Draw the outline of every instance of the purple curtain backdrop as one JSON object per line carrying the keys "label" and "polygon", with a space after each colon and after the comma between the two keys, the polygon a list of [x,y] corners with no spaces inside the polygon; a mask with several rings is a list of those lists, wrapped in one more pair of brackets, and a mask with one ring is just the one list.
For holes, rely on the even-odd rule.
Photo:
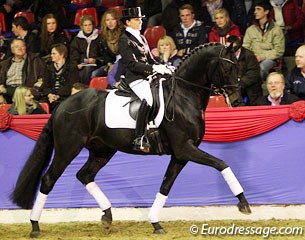
{"label": "purple curtain backdrop", "polygon": [[[291,120],[281,126],[261,135],[242,141],[227,143],[217,143],[203,142],[200,148],[220,158],[228,163],[240,181],[251,204],[305,204],[305,122],[298,123]],[[138,156],[118,152],[106,167],[100,171],[96,178],[97,183],[109,198],[114,207],[150,207],[158,191],[171,156]],[[229,205],[236,204],[237,200],[231,193],[220,173],[210,167],[189,163],[177,179],[170,194],[166,206],[195,206],[218,205]],[[14,131],[10,130],[0,134],[0,209],[14,209],[19,208],[9,201],[9,195],[20,171],[35,143],[36,142]],[[84,149],[67,169],[58,181],[49,196],[46,206],[48,208],[63,208],[98,207],[98,205],[76,178],[75,175],[87,159],[88,152]]]}

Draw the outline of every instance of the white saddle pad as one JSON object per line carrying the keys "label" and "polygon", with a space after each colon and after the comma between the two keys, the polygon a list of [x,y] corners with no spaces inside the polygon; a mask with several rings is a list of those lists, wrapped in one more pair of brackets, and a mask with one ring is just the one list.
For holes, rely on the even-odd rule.
{"label": "white saddle pad", "polygon": [[[105,123],[107,127],[112,128],[125,128],[136,129],[136,121],[130,116],[129,111],[130,101],[130,97],[117,96],[114,92],[118,90],[111,90],[106,98],[105,107]],[[157,128],[160,125],[164,116],[164,101],[162,81],[166,80],[162,77],[159,81],[159,97],[160,105],[157,116],[154,120],[154,124]]]}

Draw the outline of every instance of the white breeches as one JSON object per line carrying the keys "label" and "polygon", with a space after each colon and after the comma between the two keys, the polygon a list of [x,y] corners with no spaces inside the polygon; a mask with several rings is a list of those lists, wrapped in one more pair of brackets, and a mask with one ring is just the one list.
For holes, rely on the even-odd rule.
{"label": "white breeches", "polygon": [[150,83],[147,80],[141,79],[134,81],[131,83],[129,85],[132,90],[141,100],[145,99],[148,105],[151,106],[152,106],[153,102],[153,99],[150,87]]}

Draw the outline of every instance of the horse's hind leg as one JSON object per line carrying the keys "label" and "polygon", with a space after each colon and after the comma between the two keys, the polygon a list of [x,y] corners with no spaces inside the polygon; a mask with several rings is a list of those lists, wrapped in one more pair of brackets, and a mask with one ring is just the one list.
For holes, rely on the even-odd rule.
{"label": "horse's hind leg", "polygon": [[112,222],[111,204],[107,197],[101,190],[98,185],[94,182],[94,178],[101,168],[105,166],[116,152],[116,150],[100,146],[98,152],[90,150],[89,157],[87,161],[83,167],[78,171],[77,176],[78,180],[85,186],[87,190],[94,198],[104,213],[101,220],[103,225],[106,229],[109,229]]}
{"label": "horse's hind leg", "polygon": [[194,162],[204,165],[210,166],[220,171],[232,192],[239,200],[238,207],[239,211],[245,214],[250,214],[251,210],[247,201],[244,195],[244,191],[238,180],[234,174],[229,166],[223,161],[205,152],[200,150],[199,148],[195,146],[189,141],[180,152],[179,159],[187,159]]}
{"label": "horse's hind leg", "polygon": [[186,161],[179,161],[173,156],[172,156],[160,188],[160,192],[157,193],[153,204],[149,212],[149,219],[152,224],[154,228],[154,233],[161,234],[165,233],[164,229],[160,226],[159,219],[160,213],[168,197],[167,197],[174,182],[177,177],[186,164],[188,162]]}
{"label": "horse's hind leg", "polygon": [[[82,146],[74,146],[66,144],[66,148],[59,148],[55,150],[55,154],[52,163],[47,171],[43,176],[40,191],[37,196],[33,207],[30,215],[30,219],[32,226],[32,230],[29,237],[35,238],[40,235],[40,229],[38,223],[43,209],[47,200],[48,195],[52,190],[55,184],[58,179],[62,174],[66,168],[71,162],[78,154],[82,148]],[[70,148],[70,151],[65,150]]]}

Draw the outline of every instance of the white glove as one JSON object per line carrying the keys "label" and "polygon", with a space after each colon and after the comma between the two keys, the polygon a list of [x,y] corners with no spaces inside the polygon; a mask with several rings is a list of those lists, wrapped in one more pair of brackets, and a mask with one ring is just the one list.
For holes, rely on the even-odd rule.
{"label": "white glove", "polygon": [[169,68],[165,65],[159,64],[161,65],[153,65],[153,71],[162,75],[167,74],[171,75],[172,73],[171,69]]}

